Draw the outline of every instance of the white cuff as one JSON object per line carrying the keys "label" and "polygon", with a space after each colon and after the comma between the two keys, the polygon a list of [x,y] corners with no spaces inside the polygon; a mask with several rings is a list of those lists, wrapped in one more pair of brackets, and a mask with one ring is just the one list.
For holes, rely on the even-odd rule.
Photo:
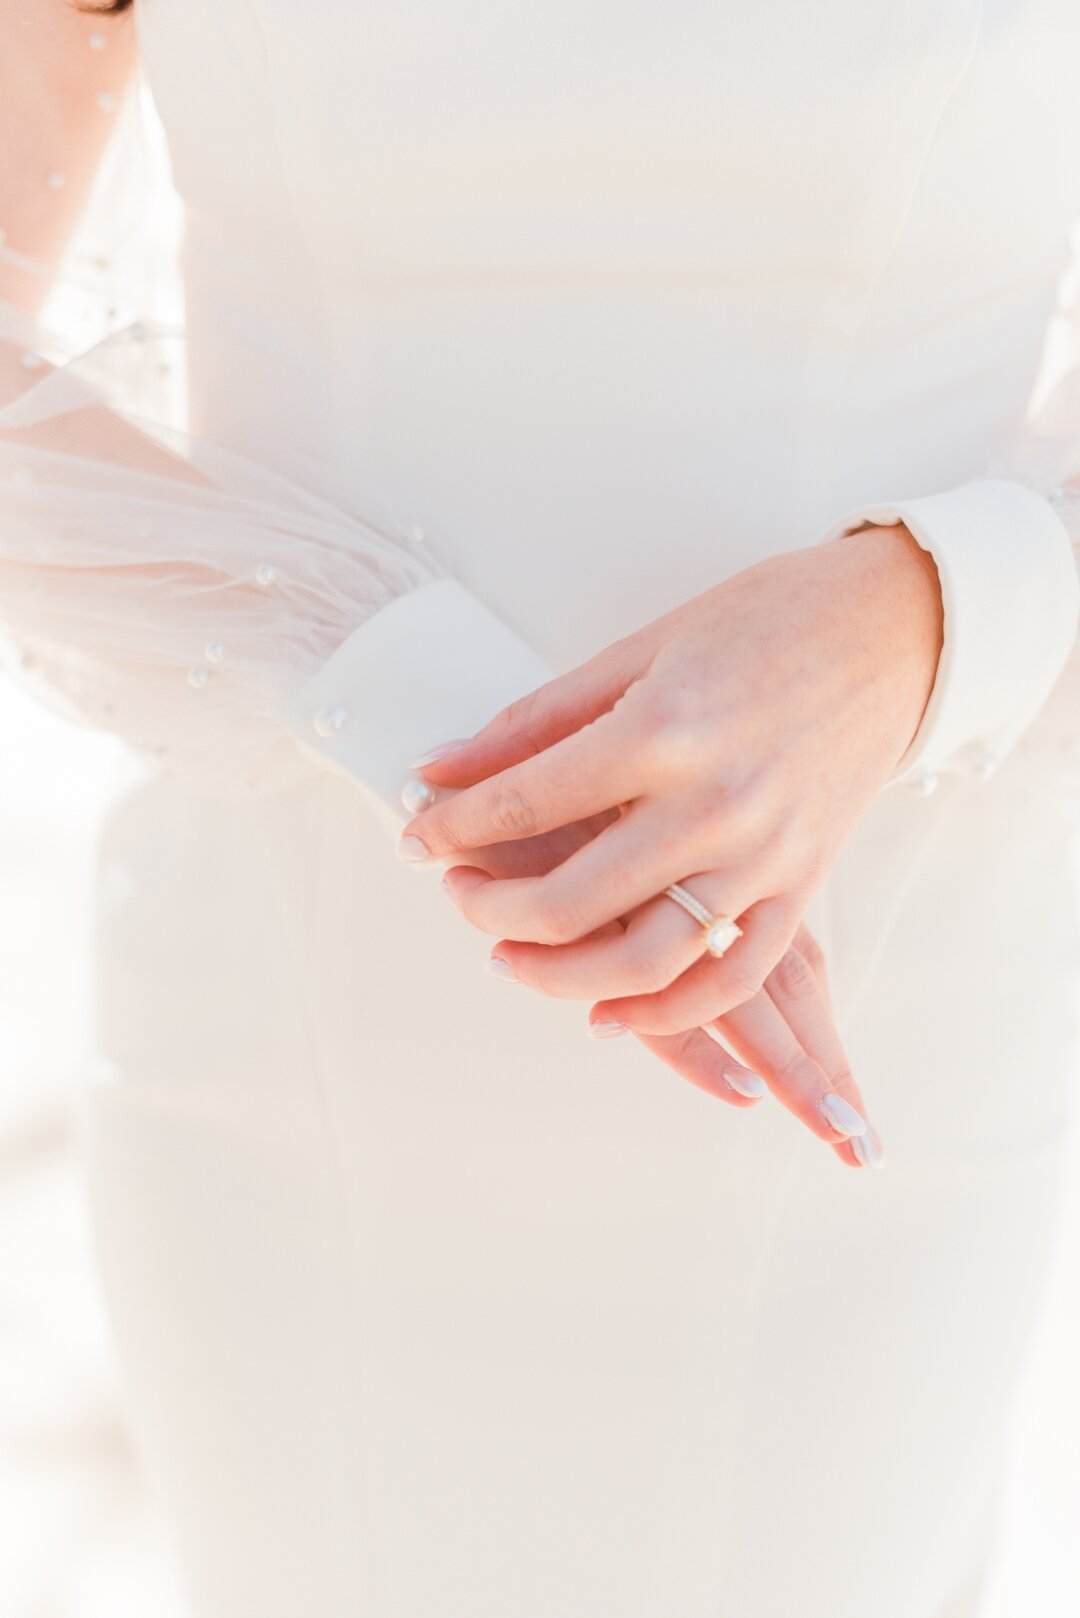
{"label": "white cuff", "polygon": [[289,703],[281,720],[306,751],[357,781],[396,830],[408,817],[401,800],[402,787],[412,776],[409,763],[437,744],[474,734],[504,706],[552,678],[552,672],[534,650],[455,580],[437,580],[398,598],[354,631]]}
{"label": "white cuff", "polygon": [[1021,484],[989,478],[965,484],[944,493],[850,511],[825,537],[831,541],[863,526],[904,523],[920,546],[934,558],[940,578],[944,615],[943,647],[932,694],[918,731],[891,779],[931,783],[941,770],[988,775],[1034,719],[1061,674],[1076,639],[1080,592],[1076,562],[1067,532],[1047,501]]}

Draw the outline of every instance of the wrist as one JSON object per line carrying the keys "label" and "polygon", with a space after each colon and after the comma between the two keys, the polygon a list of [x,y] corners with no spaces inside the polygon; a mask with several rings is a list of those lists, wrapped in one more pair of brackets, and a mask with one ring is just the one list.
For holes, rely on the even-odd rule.
{"label": "wrist", "polygon": [[867,592],[864,641],[870,658],[872,675],[887,683],[900,730],[897,759],[904,753],[916,734],[934,688],[944,637],[944,613],[941,581],[936,561],[902,522],[886,524],[868,524],[831,542],[842,549],[857,566]]}

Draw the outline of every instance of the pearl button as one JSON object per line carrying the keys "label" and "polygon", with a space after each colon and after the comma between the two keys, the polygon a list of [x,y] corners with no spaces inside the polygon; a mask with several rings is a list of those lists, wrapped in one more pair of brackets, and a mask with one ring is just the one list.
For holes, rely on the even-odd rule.
{"label": "pearl button", "polygon": [[347,719],[347,711],[342,707],[321,708],[314,716],[313,725],[316,732],[321,738],[328,738],[335,735],[340,731]]}
{"label": "pearl button", "polygon": [[435,802],[435,792],[431,785],[419,778],[413,777],[406,780],[401,790],[401,800],[404,807],[410,815],[415,815],[430,807]]}
{"label": "pearl button", "polygon": [[979,781],[989,780],[998,768],[1000,760],[997,754],[988,748],[981,748],[976,753],[972,765],[972,772]]}
{"label": "pearl button", "polygon": [[208,643],[204,650],[204,655],[209,663],[215,664],[219,664],[223,662],[225,655],[225,650],[223,645],[219,643]]}
{"label": "pearl button", "polygon": [[937,788],[939,783],[937,773],[926,769],[921,769],[907,782],[908,790],[917,797],[929,797]]}
{"label": "pearl button", "polygon": [[270,586],[276,581],[277,575],[276,568],[271,564],[261,564],[256,568],[255,575],[256,581],[262,586]]}
{"label": "pearl button", "polygon": [[187,683],[191,688],[196,690],[204,688],[208,679],[208,673],[206,669],[196,666],[189,670],[187,676]]}

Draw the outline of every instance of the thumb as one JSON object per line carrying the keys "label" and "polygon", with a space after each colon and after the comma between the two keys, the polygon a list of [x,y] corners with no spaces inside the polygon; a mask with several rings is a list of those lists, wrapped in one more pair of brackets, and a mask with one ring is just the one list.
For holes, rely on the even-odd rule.
{"label": "thumb", "polygon": [[648,658],[636,637],[630,637],[611,646],[573,670],[550,681],[505,707],[471,739],[445,744],[415,762],[414,767],[435,785],[458,788],[469,786],[545,750],[611,709],[630,684],[643,672]]}

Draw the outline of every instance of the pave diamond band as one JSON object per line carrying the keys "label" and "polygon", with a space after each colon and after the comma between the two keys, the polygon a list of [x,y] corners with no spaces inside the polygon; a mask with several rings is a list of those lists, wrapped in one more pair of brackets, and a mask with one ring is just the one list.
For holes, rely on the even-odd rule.
{"label": "pave diamond band", "polygon": [[742,929],[732,920],[723,914],[713,915],[700,900],[681,884],[676,883],[665,888],[663,892],[702,926],[706,951],[717,958],[722,957],[735,941],[742,936]]}

